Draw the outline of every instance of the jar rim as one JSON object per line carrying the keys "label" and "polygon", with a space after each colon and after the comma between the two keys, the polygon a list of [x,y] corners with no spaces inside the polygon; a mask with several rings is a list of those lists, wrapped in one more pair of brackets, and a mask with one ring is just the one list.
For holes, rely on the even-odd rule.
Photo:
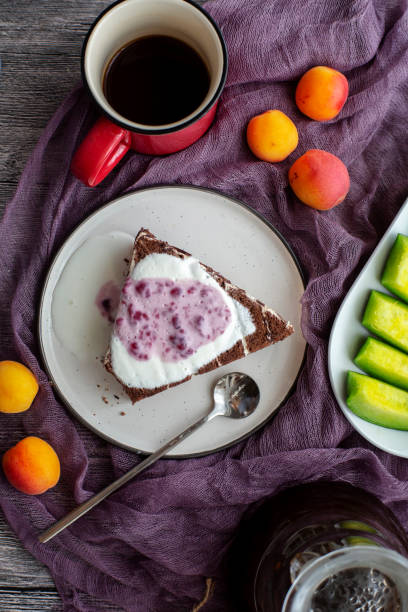
{"label": "jar rim", "polygon": [[393,581],[398,589],[401,600],[402,610],[408,609],[408,592],[406,580],[408,568],[408,559],[396,551],[375,546],[365,545],[355,545],[333,551],[307,564],[298,576],[287,593],[282,608],[282,612],[310,612],[313,596],[320,585],[331,576],[348,569],[359,568],[372,568],[381,572]]}

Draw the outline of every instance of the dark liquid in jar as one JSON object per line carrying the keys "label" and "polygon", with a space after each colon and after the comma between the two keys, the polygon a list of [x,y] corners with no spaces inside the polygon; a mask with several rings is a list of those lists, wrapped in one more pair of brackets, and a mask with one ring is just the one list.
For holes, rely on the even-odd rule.
{"label": "dark liquid in jar", "polygon": [[206,65],[198,53],[185,42],[170,36],[152,35],[139,38],[119,50],[111,60],[105,72],[103,86],[105,97],[114,110],[128,120],[145,125],[163,125],[176,122],[186,117],[199,107],[209,90],[210,78]]}

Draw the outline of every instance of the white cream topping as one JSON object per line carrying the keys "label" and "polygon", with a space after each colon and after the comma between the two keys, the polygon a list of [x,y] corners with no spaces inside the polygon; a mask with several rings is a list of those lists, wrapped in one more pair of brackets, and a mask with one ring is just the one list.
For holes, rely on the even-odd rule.
{"label": "white cream topping", "polygon": [[168,278],[172,280],[192,279],[216,288],[222,293],[223,298],[231,313],[231,320],[225,331],[213,341],[198,348],[196,352],[188,358],[174,362],[163,362],[159,357],[155,356],[146,361],[140,361],[131,356],[118,337],[113,333],[110,346],[112,366],[115,374],[126,386],[151,389],[179,381],[195,373],[202,367],[230,348],[239,340],[245,341],[245,337],[253,333],[256,329],[249,310],[240,303],[229,296],[216,281],[194,257],[189,256],[183,259],[176,256],[160,253],[155,253],[147,256],[131,269],[130,274],[131,278],[136,281],[146,278]]}

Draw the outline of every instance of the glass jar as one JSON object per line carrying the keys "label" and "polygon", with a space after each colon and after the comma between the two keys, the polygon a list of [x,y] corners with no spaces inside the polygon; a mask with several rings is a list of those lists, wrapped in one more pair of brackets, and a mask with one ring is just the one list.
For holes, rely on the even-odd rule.
{"label": "glass jar", "polygon": [[408,538],[394,514],[383,503],[370,493],[345,483],[318,482],[294,487],[266,500],[242,524],[227,559],[231,593],[238,611],[267,612],[401,612],[408,610]]}
{"label": "glass jar", "polygon": [[323,556],[306,565],[295,580],[285,598],[282,608],[282,612],[393,612],[403,612],[408,610],[408,559],[392,550],[358,545],[354,547],[345,547]]}

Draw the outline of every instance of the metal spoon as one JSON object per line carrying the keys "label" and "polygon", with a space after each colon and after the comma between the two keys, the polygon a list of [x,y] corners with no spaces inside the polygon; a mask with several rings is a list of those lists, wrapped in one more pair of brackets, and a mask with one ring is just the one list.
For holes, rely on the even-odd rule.
{"label": "metal spoon", "polygon": [[38,540],[44,544],[83,515],[124,484],[162,457],[165,453],[178,444],[204,424],[216,417],[221,416],[238,419],[246,417],[253,413],[259,402],[260,394],[258,386],[253,379],[243,373],[230,373],[219,379],[214,388],[214,406],[211,412],[204,416],[168,442],[159,449],[118,479],[80,505],[39,535]]}

